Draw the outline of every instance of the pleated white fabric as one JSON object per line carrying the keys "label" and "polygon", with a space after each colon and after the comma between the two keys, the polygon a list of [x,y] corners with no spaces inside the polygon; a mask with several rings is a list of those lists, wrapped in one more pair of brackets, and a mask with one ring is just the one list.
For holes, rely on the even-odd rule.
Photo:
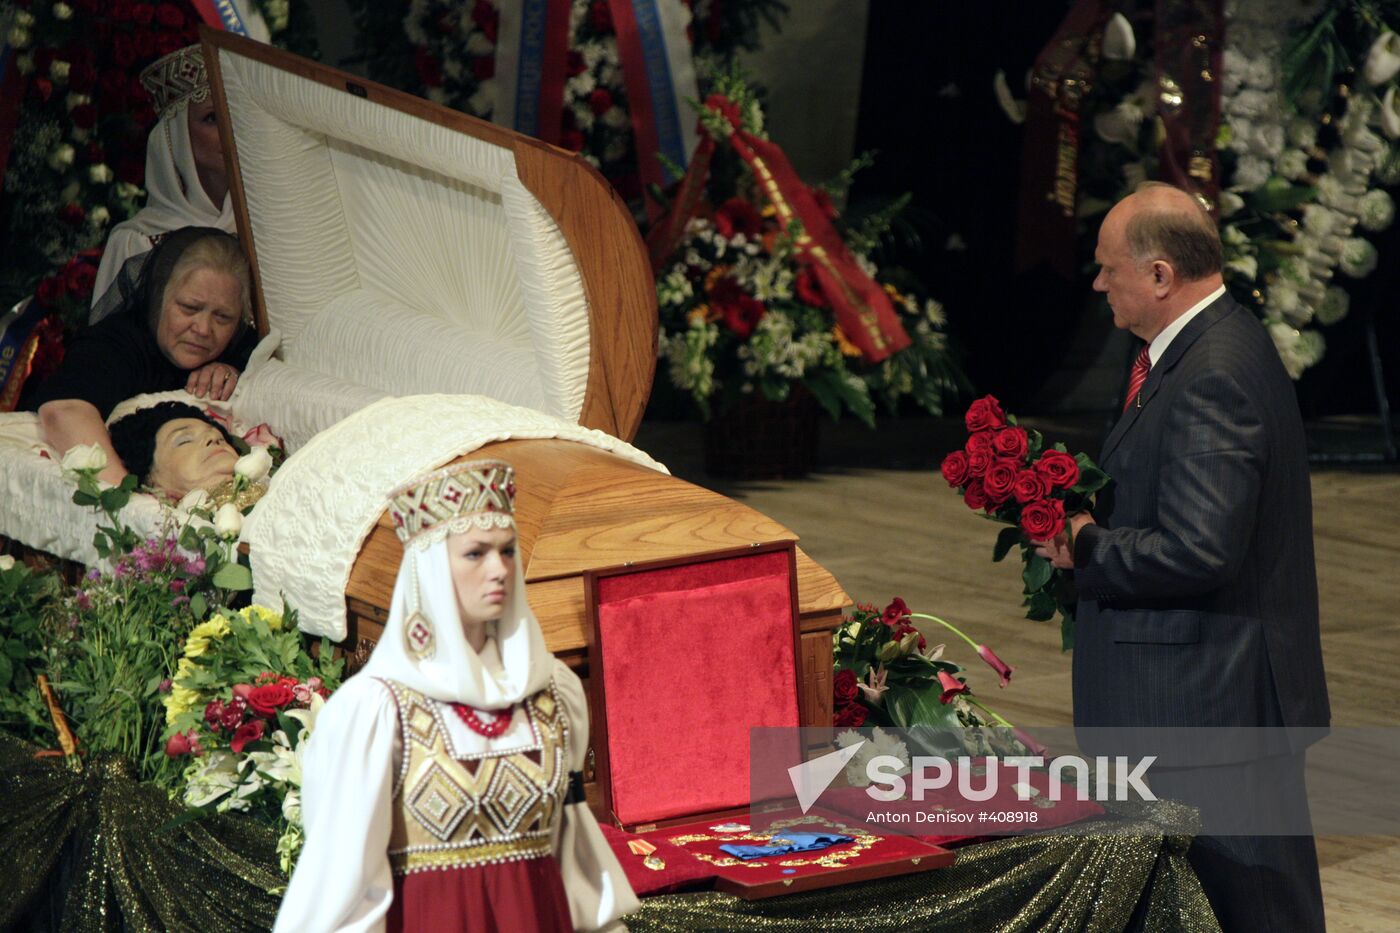
{"label": "pleated white fabric", "polygon": [[515,175],[514,152],[224,51],[220,58],[270,323],[283,333],[282,361],[288,366],[365,385],[388,394],[440,392],[482,394],[575,421],[582,410],[590,360],[588,307],[581,277],[559,227]]}

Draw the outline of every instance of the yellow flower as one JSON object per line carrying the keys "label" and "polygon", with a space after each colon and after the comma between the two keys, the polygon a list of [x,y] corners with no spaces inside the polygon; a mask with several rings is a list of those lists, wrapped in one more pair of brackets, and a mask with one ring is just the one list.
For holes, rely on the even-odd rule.
{"label": "yellow flower", "polygon": [[256,620],[260,620],[266,623],[269,629],[274,632],[279,631],[283,628],[283,619],[281,614],[262,606],[254,604],[242,609],[239,613],[243,620],[250,623]]}
{"label": "yellow flower", "polygon": [[833,326],[833,337],[838,348],[844,356],[855,357],[862,355],[860,349],[853,344],[845,334],[839,325]]}
{"label": "yellow flower", "polygon": [[216,615],[208,620],[194,627],[187,637],[184,654],[185,658],[193,658],[202,656],[208,649],[211,640],[222,638],[228,634],[230,630],[227,621],[223,617]]}
{"label": "yellow flower", "polygon": [[693,326],[698,323],[710,323],[719,319],[720,314],[707,304],[701,304],[690,310],[687,314],[687,318],[690,325]]}

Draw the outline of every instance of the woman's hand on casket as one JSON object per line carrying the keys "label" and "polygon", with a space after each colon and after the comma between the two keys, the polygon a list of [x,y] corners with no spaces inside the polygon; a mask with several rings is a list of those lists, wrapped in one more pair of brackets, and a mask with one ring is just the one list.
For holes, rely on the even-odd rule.
{"label": "woman's hand on casket", "polygon": [[239,371],[226,363],[212,362],[192,371],[187,382],[186,391],[199,398],[207,398],[212,401],[225,401],[232,395],[239,378]]}

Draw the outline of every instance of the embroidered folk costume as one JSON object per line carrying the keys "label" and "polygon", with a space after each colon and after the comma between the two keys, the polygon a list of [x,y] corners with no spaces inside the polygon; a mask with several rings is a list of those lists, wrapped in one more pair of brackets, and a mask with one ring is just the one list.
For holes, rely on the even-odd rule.
{"label": "embroidered folk costume", "polygon": [[582,685],[576,675],[550,655],[527,602],[521,573],[512,572],[499,620],[487,623],[489,634],[480,654],[470,646],[463,629],[449,561],[448,535],[473,529],[513,528],[514,474],[504,462],[478,461],[436,471],[393,493],[389,509],[405,549],[384,633],[365,668],[333,695],[318,717],[303,763],[303,812],[306,842],[275,924],[278,931],[589,930],[620,927],[619,918],[637,907],[637,900],[582,797],[581,769],[586,752],[588,717]]}

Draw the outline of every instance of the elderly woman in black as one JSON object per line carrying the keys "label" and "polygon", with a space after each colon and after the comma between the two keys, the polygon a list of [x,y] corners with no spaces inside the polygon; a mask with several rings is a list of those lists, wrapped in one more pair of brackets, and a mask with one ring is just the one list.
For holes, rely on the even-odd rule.
{"label": "elderly woman in black", "polygon": [[251,316],[251,285],[248,265],[234,237],[213,228],[186,227],[168,234],[150,253],[135,282],[120,277],[114,291],[120,295],[121,309],[78,334],[58,371],[25,400],[25,407],[38,412],[45,441],[61,454],[77,444],[98,444],[108,455],[108,465],[99,478],[117,484],[127,472],[113,447],[104,421],[116,405],[127,398],[144,393],[184,389],[199,397],[225,401],[232,393],[257,339],[248,324]]}

